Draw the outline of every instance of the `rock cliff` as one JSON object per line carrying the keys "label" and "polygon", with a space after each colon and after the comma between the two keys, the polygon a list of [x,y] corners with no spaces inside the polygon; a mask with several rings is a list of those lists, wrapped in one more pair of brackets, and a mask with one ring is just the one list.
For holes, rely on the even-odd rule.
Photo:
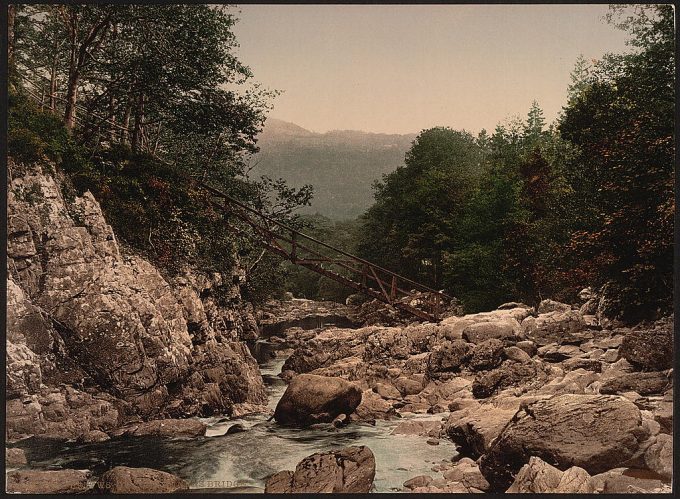
{"label": "rock cliff", "polygon": [[[10,162],[8,197],[7,425],[9,439],[37,433],[63,438],[77,438],[94,431],[109,431],[131,420],[218,414],[241,414],[267,403],[264,386],[256,363],[243,340],[257,338],[257,328],[251,306],[240,300],[239,284],[245,276],[236,269],[233,276],[199,274],[189,269],[182,276],[164,277],[150,262],[122,250],[98,203],[90,193],[70,198],[63,194],[66,181],[48,164],[27,167]],[[216,290],[228,292],[230,307],[219,306],[213,297]]]}

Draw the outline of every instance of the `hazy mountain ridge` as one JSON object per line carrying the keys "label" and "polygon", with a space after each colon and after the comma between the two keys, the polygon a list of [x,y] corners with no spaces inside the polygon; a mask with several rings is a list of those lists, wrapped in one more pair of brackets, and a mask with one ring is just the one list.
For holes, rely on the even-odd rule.
{"label": "hazy mountain ridge", "polygon": [[316,133],[292,123],[270,118],[258,138],[260,152],[255,159],[257,165],[253,170],[253,174],[285,178],[292,186],[300,186],[306,183],[314,185],[315,193],[311,207],[303,208],[302,213],[319,213],[335,219],[353,218],[364,212],[373,202],[372,183],[403,164],[405,152],[409,149],[417,134],[394,134],[374,133],[352,130],[335,130],[324,133]]}

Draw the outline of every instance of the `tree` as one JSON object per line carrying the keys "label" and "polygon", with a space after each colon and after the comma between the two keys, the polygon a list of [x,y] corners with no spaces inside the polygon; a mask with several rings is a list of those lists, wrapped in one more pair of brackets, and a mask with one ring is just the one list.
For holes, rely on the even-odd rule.
{"label": "tree", "polygon": [[631,8],[613,7],[609,21],[630,33],[633,52],[620,56],[610,55],[594,66],[587,80],[565,109],[559,125],[561,134],[579,147],[581,154],[570,163],[567,172],[574,197],[588,202],[576,216],[578,223],[565,252],[578,280],[600,285],[607,284],[611,299],[617,303],[615,312],[622,318],[631,321],[650,317],[671,307],[672,285],[672,235],[674,204],[673,190],[675,73],[673,7],[668,5],[650,5]]}
{"label": "tree", "polygon": [[448,128],[438,127],[421,132],[406,155],[404,166],[387,175],[375,187],[376,204],[369,209],[363,220],[364,227],[358,248],[360,254],[400,273],[433,286],[440,286],[442,282],[442,253],[456,238],[456,220],[478,180],[481,173],[483,153],[473,136],[466,132],[455,131]]}

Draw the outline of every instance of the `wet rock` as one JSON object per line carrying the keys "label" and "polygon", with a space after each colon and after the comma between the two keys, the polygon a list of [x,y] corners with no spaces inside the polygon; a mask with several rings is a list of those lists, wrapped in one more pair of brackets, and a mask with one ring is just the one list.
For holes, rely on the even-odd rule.
{"label": "wet rock", "polygon": [[294,472],[287,471],[277,473],[268,479],[265,486],[265,493],[368,493],[372,488],[375,475],[375,459],[370,449],[364,446],[353,446],[329,452],[312,454],[301,461]]}
{"label": "wet rock", "polygon": [[460,454],[468,457],[477,458],[489,450],[493,442],[517,412],[515,408],[501,409],[488,404],[484,404],[477,407],[462,410],[451,414],[444,426],[446,433],[452,441],[458,445]]}
{"label": "wet rock", "polygon": [[6,490],[10,493],[33,494],[78,494],[88,491],[87,476],[85,472],[76,470],[64,469],[66,470],[45,471],[23,470],[7,473]]}
{"label": "wet rock", "polygon": [[632,364],[642,369],[649,370],[664,370],[672,367],[673,361],[673,332],[672,326],[657,329],[647,330],[632,331],[626,334],[623,339],[620,350],[621,355]]}
{"label": "wet rock", "polygon": [[293,379],[277,404],[274,415],[275,420],[281,424],[287,424],[305,426],[322,422],[330,422],[340,414],[351,415],[362,400],[362,391],[356,385],[341,378],[319,376],[311,374],[300,374]]}
{"label": "wet rock", "polygon": [[149,468],[134,468],[123,466],[117,466],[106,472],[100,477],[95,486],[95,490],[100,493],[111,494],[146,494],[175,493],[189,489],[188,483],[184,480],[172,474]]}
{"label": "wet rock", "polygon": [[603,395],[582,395],[566,394],[528,404],[503,431],[490,450],[480,461],[480,468],[495,490],[503,490],[511,485],[517,472],[534,455],[554,464],[561,469],[566,469],[571,466],[580,466],[590,473],[598,473],[619,466],[634,457],[640,450],[642,444],[649,436],[649,429],[643,424],[640,411],[633,403],[619,397]]}
{"label": "wet rock", "polygon": [[294,472],[289,470],[283,470],[272,475],[267,479],[264,491],[265,493],[270,494],[291,493]]}
{"label": "wet rock", "polygon": [[17,466],[21,466],[27,464],[27,459],[24,450],[20,448],[6,448],[6,466],[11,467]]}
{"label": "wet rock", "polygon": [[398,434],[403,435],[412,435],[434,437],[438,437],[441,429],[441,423],[438,421],[414,420],[409,420],[402,422],[392,430],[391,434],[396,435]]}
{"label": "wet rock", "polygon": [[537,457],[532,456],[527,464],[520,469],[512,485],[508,488],[507,493],[593,493],[595,489],[590,476],[583,468],[573,467],[564,472],[554,467]]}
{"label": "wet rock", "polygon": [[670,383],[667,375],[661,372],[636,372],[634,373],[622,373],[616,377],[612,377],[604,381],[600,389],[600,393],[607,394],[616,394],[633,391],[641,395],[647,395],[663,393]]}
{"label": "wet rock", "polygon": [[191,438],[205,435],[207,425],[196,419],[165,419],[163,420],[154,420],[131,425],[116,430],[112,435],[119,436],[156,436],[166,438],[180,437]]}
{"label": "wet rock", "polygon": [[414,489],[420,487],[426,487],[433,481],[432,477],[425,475],[422,475],[415,477],[408,480],[403,483],[403,487],[407,489]]}
{"label": "wet rock", "polygon": [[473,345],[465,341],[458,339],[446,343],[440,348],[431,352],[429,356],[427,364],[427,373],[436,377],[438,373],[447,372],[458,372],[468,362],[472,351]]}
{"label": "wet rock", "polygon": [[503,352],[504,346],[503,342],[497,339],[488,339],[476,345],[472,352],[472,355],[469,362],[470,369],[477,371],[487,370],[495,368],[501,363],[503,356]]}
{"label": "wet rock", "polygon": [[345,414],[339,414],[332,422],[333,426],[337,428],[340,428],[345,426],[349,423],[349,419],[347,415]]}
{"label": "wet rock", "polygon": [[395,409],[395,405],[385,400],[371,390],[365,390],[362,395],[361,402],[350,416],[350,420],[355,421],[360,421],[364,422],[378,420],[388,420],[398,416]]}

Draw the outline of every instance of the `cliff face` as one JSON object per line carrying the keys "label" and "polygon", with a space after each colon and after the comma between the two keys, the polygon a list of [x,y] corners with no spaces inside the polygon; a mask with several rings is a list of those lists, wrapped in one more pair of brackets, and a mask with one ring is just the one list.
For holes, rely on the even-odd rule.
{"label": "cliff face", "polygon": [[[257,337],[257,329],[251,308],[240,300],[239,282],[244,276],[199,275],[190,271],[168,282],[148,260],[123,254],[96,200],[89,192],[73,199],[63,199],[60,177],[48,171],[49,165],[27,168],[10,162],[8,204],[8,319],[7,355],[8,431],[10,438],[28,434],[60,434],[70,439],[94,430],[108,430],[134,419],[241,413],[266,403],[266,395],[257,364],[242,340]],[[219,307],[212,296],[214,290],[226,286],[230,295],[229,308]]]}

